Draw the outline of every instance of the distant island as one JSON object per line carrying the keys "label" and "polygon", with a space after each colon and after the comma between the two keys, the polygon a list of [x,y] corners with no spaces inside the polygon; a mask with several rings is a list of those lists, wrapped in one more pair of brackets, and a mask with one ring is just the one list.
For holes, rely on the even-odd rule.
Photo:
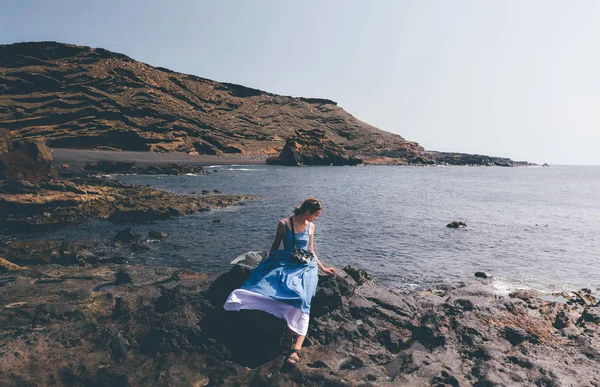
{"label": "distant island", "polygon": [[45,141],[51,148],[106,149],[232,156],[261,156],[275,163],[290,165],[355,165],[361,163],[409,165],[474,165],[525,166],[533,164],[498,157],[457,153],[428,152],[418,144],[360,121],[329,99],[282,96],[235,84],[218,82],[192,75],[183,74],[138,62],[124,55],[103,49],[51,42],[28,42],[0,46],[0,127],[10,130],[15,141]]}

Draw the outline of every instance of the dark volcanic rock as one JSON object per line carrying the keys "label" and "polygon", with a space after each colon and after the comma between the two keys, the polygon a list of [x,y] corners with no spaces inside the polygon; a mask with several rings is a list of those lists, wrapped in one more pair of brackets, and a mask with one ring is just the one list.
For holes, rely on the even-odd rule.
{"label": "dark volcanic rock", "polygon": [[4,251],[6,259],[14,263],[22,265],[39,265],[52,263],[62,265],[84,265],[97,263],[98,259],[95,254],[91,251],[94,246],[89,244],[67,242],[51,241],[16,241],[8,244]]}
{"label": "dark volcanic rock", "polygon": [[[202,166],[177,164],[157,165],[152,165],[145,167],[137,167],[135,163],[129,162],[107,161],[98,161],[98,162],[86,164],[83,168],[90,173],[126,174],[169,175],[198,174],[204,174],[205,172]],[[67,175],[71,174],[71,172],[67,171]]]}
{"label": "dark volcanic rock", "polygon": [[83,169],[97,171],[105,173],[130,173],[134,171],[135,163],[126,162],[108,161],[101,160],[95,163],[86,164]]}
{"label": "dark volcanic rock", "polygon": [[138,239],[139,239],[139,235],[133,233],[131,227],[127,228],[119,231],[114,238],[114,242],[117,243],[130,243]]}
{"label": "dark volcanic rock", "polygon": [[0,179],[13,179],[26,180],[36,182],[48,181],[53,177],[57,176],[57,173],[51,165],[53,159],[50,151],[44,142],[38,140],[30,142],[26,141],[13,141],[9,130],[0,130]]}
{"label": "dark volcanic rock", "polygon": [[32,185],[18,181],[0,181],[0,226],[14,232],[39,226],[82,222],[91,218],[108,219],[117,223],[130,222],[144,222],[171,218],[231,205],[245,199],[253,199],[253,196],[214,195],[205,197],[193,195],[178,195],[144,186],[132,186],[109,179],[87,178],[70,180],[54,179],[47,183]]}
{"label": "dark volcanic rock", "polygon": [[445,227],[452,228],[463,228],[467,227],[467,224],[461,221],[454,221],[450,223]]}
{"label": "dark volcanic rock", "polygon": [[[599,383],[600,349],[599,320],[584,316],[579,336],[564,336],[552,324],[563,309],[542,299],[518,300],[523,305],[510,311],[504,306],[505,298],[467,287],[451,290],[443,297],[430,293],[392,292],[369,280],[358,286],[351,277],[322,277],[313,304],[314,309],[301,363],[291,369],[285,366],[280,341],[284,328],[282,321],[260,311],[224,312],[221,305],[230,291],[243,283],[250,271],[237,266],[215,280],[184,269],[138,266],[62,267],[47,265],[0,274],[0,304],[3,308],[0,314],[0,385],[262,385],[277,386],[300,385],[330,386],[449,385],[595,385]],[[568,311],[576,320],[584,314],[577,307]],[[446,312],[451,307],[460,307],[461,313],[450,315]]]}
{"label": "dark volcanic rock", "polygon": [[348,165],[357,165],[362,163],[362,160],[349,154],[341,147],[333,142],[328,140],[324,131],[320,130],[309,131],[307,130],[297,130],[293,137],[288,138],[285,146],[278,157],[266,159],[268,164],[293,166],[308,165],[333,165],[337,166]]}
{"label": "dark volcanic rock", "polygon": [[361,269],[357,268],[353,266],[347,266],[343,269],[346,274],[348,274],[355,281],[357,285],[361,285],[365,283],[365,282],[373,279],[367,272]]}

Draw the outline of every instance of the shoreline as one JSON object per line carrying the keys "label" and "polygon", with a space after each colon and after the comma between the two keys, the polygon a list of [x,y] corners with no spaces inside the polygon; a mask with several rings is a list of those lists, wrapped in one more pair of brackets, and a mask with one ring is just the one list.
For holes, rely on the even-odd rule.
{"label": "shoreline", "polygon": [[87,164],[100,161],[132,162],[139,166],[145,167],[153,165],[163,165],[174,164],[203,166],[220,165],[261,165],[265,164],[266,156],[224,156],[202,155],[192,155],[180,153],[168,153],[133,151],[119,151],[97,150],[74,149],[62,148],[51,148],[53,159],[52,165],[60,167],[63,164],[68,164],[70,168],[77,167],[82,167]]}

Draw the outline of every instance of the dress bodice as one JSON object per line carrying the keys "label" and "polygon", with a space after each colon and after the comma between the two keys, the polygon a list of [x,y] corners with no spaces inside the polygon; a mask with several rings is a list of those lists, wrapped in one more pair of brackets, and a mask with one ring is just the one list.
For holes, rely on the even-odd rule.
{"label": "dress bodice", "polygon": [[[308,249],[309,240],[310,236],[310,232],[311,222],[309,222],[307,226],[303,232],[299,233],[295,233],[296,244],[296,248],[303,249]],[[290,222],[289,218],[285,220],[285,231],[283,241],[284,250],[293,251],[294,244],[293,239]]]}

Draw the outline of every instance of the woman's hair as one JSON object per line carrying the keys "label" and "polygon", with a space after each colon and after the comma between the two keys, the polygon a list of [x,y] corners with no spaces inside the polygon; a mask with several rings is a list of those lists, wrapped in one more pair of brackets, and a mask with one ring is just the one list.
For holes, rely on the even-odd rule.
{"label": "woman's hair", "polygon": [[304,201],[300,207],[295,207],[293,211],[295,215],[299,215],[304,213],[308,211],[312,214],[322,209],[322,207],[318,199],[314,198],[309,198]]}

